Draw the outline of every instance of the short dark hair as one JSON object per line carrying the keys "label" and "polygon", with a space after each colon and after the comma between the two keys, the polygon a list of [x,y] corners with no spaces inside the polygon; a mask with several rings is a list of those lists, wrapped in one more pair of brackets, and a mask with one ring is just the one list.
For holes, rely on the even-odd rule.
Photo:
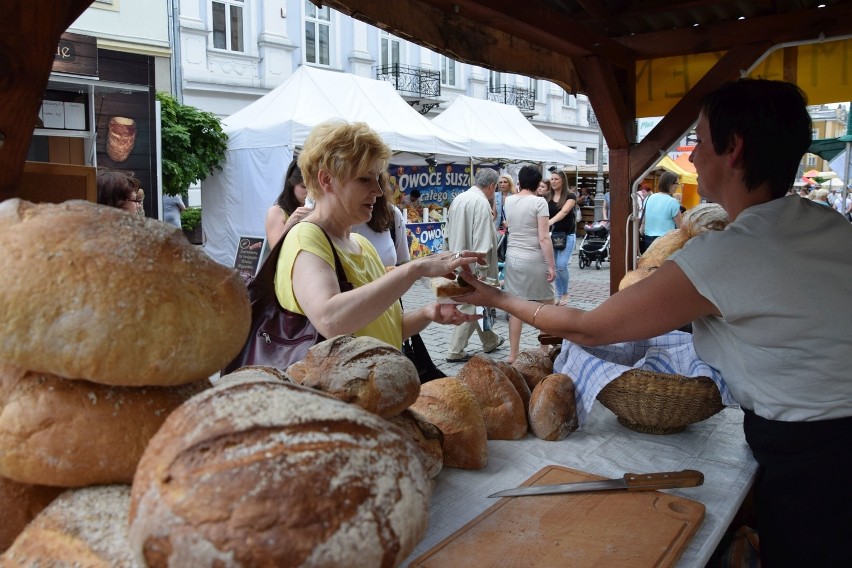
{"label": "short dark hair", "polygon": [[535,191],[542,179],[542,175],[538,168],[532,167],[534,166],[525,165],[518,171],[518,185],[520,189],[523,189]]}
{"label": "short dark hair", "polygon": [[410,192],[410,195],[411,199],[415,200],[420,198],[421,197],[421,193],[416,189],[415,189]]}
{"label": "short dark hair", "polygon": [[106,205],[112,207],[121,208],[125,202],[134,198],[134,193],[140,188],[140,183],[131,172],[104,167],[99,167],[97,171],[96,181],[97,189],[97,202],[102,205]]}
{"label": "short dark hair", "polygon": [[701,110],[708,122],[715,153],[719,155],[726,151],[736,134],[743,139],[744,182],[750,192],[764,182],[768,182],[773,199],[784,196],[796,174],[800,160],[811,144],[812,134],[812,123],[807,111],[807,98],[803,91],[792,83],[762,79],[741,79],[725,84],[704,97],[700,105]]}

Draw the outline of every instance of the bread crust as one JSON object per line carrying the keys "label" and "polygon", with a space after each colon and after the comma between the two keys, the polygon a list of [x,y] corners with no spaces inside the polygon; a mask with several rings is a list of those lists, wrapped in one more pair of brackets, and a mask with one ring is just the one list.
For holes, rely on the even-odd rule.
{"label": "bread crust", "polygon": [[412,439],[420,450],[420,456],[424,463],[430,478],[436,477],[443,468],[443,452],[442,448],[443,434],[439,428],[417,416],[408,409],[398,415],[387,419],[410,435]]}
{"label": "bread crust", "polygon": [[654,268],[658,267],[667,260],[670,255],[684,246],[690,236],[684,229],[674,229],[654,240],[648,248],[640,257],[637,262],[637,268]]}
{"label": "bread crust", "polygon": [[482,411],[488,439],[499,440],[516,440],[526,435],[528,428],[526,412],[522,398],[512,383],[493,360],[483,355],[474,355],[459,371],[456,377],[470,388]]}
{"label": "bread crust", "polygon": [[182,384],[209,377],[234,358],[245,342],[251,318],[245,283],[235,270],[221,265],[188,242],[182,232],[165,223],[83,201],[69,201],[59,204],[35,204],[14,198],[0,203],[0,290],[0,361],[31,370],[106,384],[129,386]]}
{"label": "bread crust", "polygon": [[426,531],[432,484],[412,442],[398,427],[358,407],[298,385],[268,380],[217,386],[196,396],[172,413],[145,451],[134,480],[129,518],[131,548],[149,567],[176,566],[345,566],[357,557],[359,566],[397,566],[414,548]]}
{"label": "bread crust", "polygon": [[450,298],[463,295],[468,293],[474,291],[474,287],[463,281],[453,280],[442,277],[436,277],[431,280],[432,288],[437,298]]}
{"label": "bread crust", "polygon": [[139,460],[148,442],[175,408],[211,385],[206,379],[185,385],[166,387],[114,387],[79,380],[71,381],[45,373],[29,372],[16,367],[0,366],[0,474],[17,482],[64,487],[75,487],[111,483],[131,483]]}
{"label": "bread crust", "polygon": [[61,493],[66,490],[62,488],[19,483],[4,477],[0,477],[0,509],[3,513],[3,518],[0,524],[0,553],[5,551],[30,521]]}
{"label": "bread crust", "polygon": [[539,382],[545,377],[553,372],[553,362],[546,354],[542,353],[538,350],[521,351],[512,365],[521,373],[532,392]]}
{"label": "bread crust", "polygon": [[530,404],[530,426],[533,433],[538,438],[549,441],[557,441],[565,438],[578,427],[574,383],[567,374],[556,373],[547,376],[538,383],[532,393]]}

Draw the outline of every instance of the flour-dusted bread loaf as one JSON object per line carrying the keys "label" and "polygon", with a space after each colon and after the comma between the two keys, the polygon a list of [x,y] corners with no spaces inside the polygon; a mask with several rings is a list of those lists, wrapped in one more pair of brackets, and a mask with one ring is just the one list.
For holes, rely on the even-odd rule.
{"label": "flour-dusted bread loaf", "polygon": [[145,565],[134,560],[128,541],[127,530],[127,519],[130,496],[130,487],[126,485],[105,485],[65,491],[40,513],[21,533],[2,557],[0,564],[5,568],[83,567],[88,568],[141,568]]}
{"label": "flour-dusted bread loaf", "polygon": [[116,116],[111,118],[108,124],[106,151],[109,158],[116,162],[123,162],[128,158],[133,149],[136,139],[137,129],[135,120],[125,117]]}
{"label": "flour-dusted bread loaf", "polygon": [[545,354],[538,350],[521,351],[512,365],[521,373],[531,390],[546,376],[553,372],[553,361]]}
{"label": "flour-dusted bread loaf", "polygon": [[522,373],[516,368],[514,366],[502,361],[497,361],[496,363],[499,369],[505,374],[517,391],[523,402],[525,409],[528,409],[531,394],[531,390]]}
{"label": "flour-dusted bread loaf", "polygon": [[688,210],[683,214],[682,223],[682,229],[686,231],[690,238],[707,231],[712,230],[719,231],[724,230],[729,221],[727,213],[721,205],[713,203],[704,203],[696,206]]}
{"label": "flour-dusted bread loaf", "polygon": [[134,553],[150,567],[275,566],[398,566],[409,554],[423,536],[428,524],[431,484],[414,442],[394,424],[360,408],[303,386],[271,380],[217,386],[192,398],[171,414],[145,451],[133,483],[129,535]]}
{"label": "flour-dusted bread loaf", "polygon": [[549,375],[536,385],[532,393],[530,404],[530,426],[533,433],[538,438],[549,441],[555,441],[562,440],[578,427],[574,384],[571,378],[565,374],[558,373]]}
{"label": "flour-dusted bread loaf", "polygon": [[[6,550],[29,522],[42,510],[61,493],[66,490],[62,488],[19,483],[4,477],[0,476],[0,511],[2,511],[2,522],[0,522],[0,553]],[[1,560],[0,565],[4,565]]]}
{"label": "flour-dusted bread loaf", "polygon": [[130,386],[183,384],[208,377],[233,359],[245,342],[251,318],[245,283],[236,271],[215,261],[188,242],[182,232],[167,224],[117,209],[81,201],[69,201],[59,204],[34,204],[16,198],[0,202],[0,315],[0,361],[26,369],[106,384]]}
{"label": "flour-dusted bread loaf", "polygon": [[400,350],[372,337],[358,337],[344,335],[331,338],[310,348],[304,360],[288,376],[296,383],[322,391],[343,401],[352,403],[385,418],[397,415],[410,406],[420,393],[420,381],[416,367]]}
{"label": "flour-dusted bread loaf", "polygon": [[619,291],[624,289],[650,276],[658,267],[643,267],[628,271],[619,283]]}
{"label": "flour-dusted bread loaf", "polygon": [[188,384],[169,387],[117,387],[77,380],[72,381],[44,373],[30,372],[16,367],[0,366],[0,474],[17,482],[65,487],[77,487],[109,483],[131,483],[138,462],[148,442],[172,411],[189,398],[211,386],[206,379]]}
{"label": "flour-dusted bread loaf", "polygon": [[437,476],[443,468],[443,454],[442,445],[444,437],[440,429],[434,425],[413,414],[409,409],[398,415],[387,419],[410,435],[420,450],[420,454],[430,478]]}
{"label": "flour-dusted bread loaf", "polygon": [[292,382],[285,372],[277,368],[260,365],[252,365],[239,368],[228,374],[219,377],[214,383],[218,386],[240,382],[250,382],[258,380],[271,380],[285,382]]}
{"label": "flour-dusted bread loaf", "polygon": [[637,262],[637,268],[654,268],[658,267],[667,260],[670,255],[682,248],[690,237],[686,230],[680,229],[674,229],[654,240],[648,248],[640,257]]}
{"label": "flour-dusted bread loaf", "polygon": [[443,434],[444,440],[443,446],[444,466],[475,470],[486,468],[487,462],[487,437],[485,424],[481,409],[472,391],[466,384],[454,377],[445,377],[422,384],[420,395],[410,409],[415,415],[439,428]]}
{"label": "flour-dusted bread loaf", "polygon": [[466,384],[471,390],[481,409],[486,428],[487,438],[497,440],[516,440],[526,435],[528,428],[526,412],[521,396],[493,359],[483,355],[474,355],[458,372],[456,378]]}

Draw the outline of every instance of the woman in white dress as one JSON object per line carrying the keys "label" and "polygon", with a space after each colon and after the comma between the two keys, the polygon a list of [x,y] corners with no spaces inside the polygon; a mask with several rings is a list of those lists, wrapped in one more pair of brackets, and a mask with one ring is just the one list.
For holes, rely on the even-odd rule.
{"label": "woman in white dress", "polygon": [[[549,213],[547,201],[536,193],[542,177],[541,173],[533,166],[523,166],[519,172],[519,192],[506,198],[505,207],[509,236],[506,257],[505,290],[515,296],[544,303],[554,303],[555,293],[553,282],[556,276],[554,252],[549,232]],[[509,316],[510,353],[507,362],[512,364],[518,356],[523,322],[515,316]]]}

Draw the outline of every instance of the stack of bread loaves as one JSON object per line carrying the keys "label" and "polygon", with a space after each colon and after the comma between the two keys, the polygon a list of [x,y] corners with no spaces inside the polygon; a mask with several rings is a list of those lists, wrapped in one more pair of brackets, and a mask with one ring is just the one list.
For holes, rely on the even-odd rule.
{"label": "stack of bread loaves", "polygon": [[647,250],[642,255],[637,262],[636,269],[627,272],[619,284],[619,291],[645,278],[655,271],[670,255],[684,246],[688,240],[700,234],[710,230],[719,231],[724,230],[728,223],[728,217],[725,211],[719,204],[699,204],[685,213],[680,227],[665,234],[654,240]]}
{"label": "stack of bread loaves", "polygon": [[23,508],[12,515],[4,508],[6,518],[17,518],[14,534],[59,492],[45,487],[72,488],[114,483],[129,484],[148,441],[175,408],[210,385],[207,378],[239,352],[248,330],[250,312],[244,283],[234,270],[221,266],[188,243],[179,229],[112,208],[79,201],[38,205],[12,198],[0,204],[0,290],[0,361],[0,469],[0,504],[12,498]]}

